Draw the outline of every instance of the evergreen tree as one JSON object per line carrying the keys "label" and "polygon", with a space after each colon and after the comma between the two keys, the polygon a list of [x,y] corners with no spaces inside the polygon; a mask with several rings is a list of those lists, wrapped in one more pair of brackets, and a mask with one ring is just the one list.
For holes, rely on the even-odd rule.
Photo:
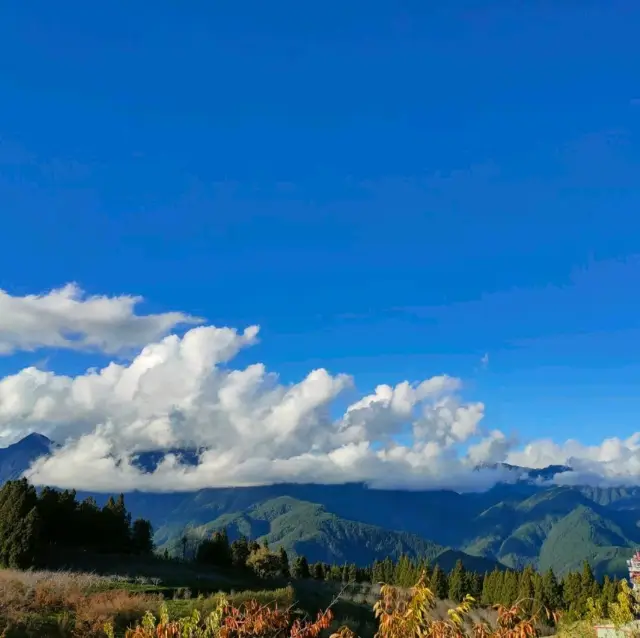
{"label": "evergreen tree", "polygon": [[600,598],[603,608],[603,615],[608,618],[609,605],[610,605],[616,602],[617,584],[608,577],[610,576],[605,576],[604,579]]}
{"label": "evergreen tree", "polygon": [[372,571],[371,578],[373,582],[378,583],[385,582],[384,577],[383,568],[381,562],[377,560],[374,560],[371,571]]}
{"label": "evergreen tree", "polygon": [[481,599],[483,605],[487,605],[488,606],[498,604],[501,599],[501,592],[503,584],[503,572],[495,568],[492,572],[486,575],[484,580]]}
{"label": "evergreen tree", "polygon": [[577,572],[570,572],[563,578],[563,590],[564,608],[570,612],[572,617],[579,618],[582,614],[581,604],[582,588],[582,581],[581,574]]}
{"label": "evergreen tree", "polygon": [[132,549],[133,553],[141,555],[152,554],[154,548],[152,527],[149,521],[145,519],[140,518],[135,520],[132,527],[131,538]]}
{"label": "evergreen tree", "polygon": [[519,583],[518,574],[514,571],[508,569],[503,578],[503,582],[500,595],[500,604],[511,607],[518,599]]}
{"label": "evergreen tree", "polygon": [[342,579],[342,569],[337,565],[325,565],[325,580],[328,580],[336,582],[340,582]]}
{"label": "evergreen tree", "polygon": [[457,560],[454,568],[449,576],[448,595],[450,599],[456,602],[460,602],[464,599],[466,592],[466,578],[465,569],[461,560]]}
{"label": "evergreen tree", "polygon": [[312,574],[314,579],[317,580],[324,580],[325,572],[323,564],[320,562],[318,562],[313,565]]}
{"label": "evergreen tree", "polygon": [[394,574],[395,568],[392,560],[388,555],[382,562],[382,581],[386,583],[393,584],[394,578]]}
{"label": "evergreen tree", "polygon": [[14,481],[8,481],[0,490],[0,563],[10,567],[24,569],[32,566],[37,562],[40,545],[40,520],[37,509],[38,500],[35,490],[25,479]]}
{"label": "evergreen tree", "polygon": [[128,553],[131,547],[130,530],[131,518],[126,509],[124,501],[124,495],[120,494],[116,500],[111,495],[102,510],[102,528],[104,532],[103,539],[104,543],[103,550],[108,553],[114,553],[121,554]]}
{"label": "evergreen tree", "polygon": [[231,543],[231,557],[232,565],[237,568],[245,568],[251,552],[247,537],[242,536]]}
{"label": "evergreen tree", "polygon": [[196,551],[195,561],[201,564],[226,568],[232,565],[232,555],[231,548],[226,530],[221,531],[216,531],[210,539],[206,539],[201,542]]}
{"label": "evergreen tree", "polygon": [[581,574],[581,584],[580,607],[582,611],[586,610],[587,604],[587,600],[590,598],[597,600],[600,594],[598,583],[595,579],[592,569],[589,563],[585,559]]}
{"label": "evergreen tree", "polygon": [[354,583],[358,581],[358,571],[356,565],[352,563],[348,567],[348,569],[347,582],[352,583]]}
{"label": "evergreen tree", "polygon": [[447,577],[444,571],[436,564],[433,570],[431,578],[431,590],[437,599],[446,599],[448,592],[448,586]]}
{"label": "evergreen tree", "polygon": [[288,555],[285,549],[281,546],[279,549],[279,558],[281,567],[280,570],[280,575],[284,578],[289,578],[291,574],[290,573],[290,569]]}
{"label": "evergreen tree", "polygon": [[517,600],[519,603],[521,608],[526,615],[530,616],[533,610],[534,588],[534,572],[532,566],[527,566],[520,574],[519,576]]}
{"label": "evergreen tree", "polygon": [[465,589],[466,593],[472,596],[476,601],[480,600],[482,595],[484,578],[480,573],[476,572],[467,572],[466,577],[466,585]]}
{"label": "evergreen tree", "polygon": [[542,580],[543,598],[545,605],[552,610],[558,610],[562,608],[563,601],[561,588],[552,569],[548,569],[545,573]]}
{"label": "evergreen tree", "polygon": [[533,595],[532,614],[543,622],[550,624],[550,618],[547,612],[552,611],[545,600],[544,593],[543,578],[539,573],[535,572],[533,574],[533,589],[534,593]]}
{"label": "evergreen tree", "polygon": [[309,565],[305,556],[301,555],[296,558],[293,564],[292,570],[292,574],[295,579],[308,579],[310,575]]}

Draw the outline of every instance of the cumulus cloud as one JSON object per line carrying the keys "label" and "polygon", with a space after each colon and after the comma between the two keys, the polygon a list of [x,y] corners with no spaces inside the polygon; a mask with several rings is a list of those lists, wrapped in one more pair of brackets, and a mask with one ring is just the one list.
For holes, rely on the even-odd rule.
{"label": "cumulus cloud", "polygon": [[598,445],[587,446],[575,440],[569,440],[563,443],[557,443],[549,439],[535,441],[525,446],[523,450],[514,450],[507,456],[510,463],[536,468],[546,467],[550,465],[561,465],[569,467],[571,471],[559,473],[554,478],[555,483],[569,485],[616,486],[637,485],[640,478],[640,433],[636,433],[627,439],[622,439],[615,437],[605,439]]}
{"label": "cumulus cloud", "polygon": [[0,354],[10,354],[17,350],[34,350],[45,347],[79,350],[97,350],[112,354],[133,348],[138,348],[168,333],[178,325],[200,323],[200,319],[179,312],[145,315],[135,315],[135,307],[143,300],[139,297],[123,295],[114,297],[98,296],[86,296],[76,284],[69,284],[61,288],[39,295],[13,296],[0,288]]}
{"label": "cumulus cloud", "polygon": [[[102,491],[131,490],[165,491],[289,482],[338,483],[360,481],[379,488],[484,490],[499,480],[515,480],[513,473],[499,466],[503,462],[537,468],[553,464],[570,465],[574,470],[557,476],[558,482],[632,483],[640,474],[640,434],[627,440],[611,439],[591,448],[576,442],[533,441],[520,449],[515,437],[483,427],[484,404],[464,400],[461,380],[445,375],[393,385],[382,384],[338,412],[346,393],[354,393],[355,380],[345,374],[333,374],[320,367],[293,384],[284,384],[260,362],[241,368],[232,366],[235,355],[258,342],[258,326],[242,330],[208,325],[190,328],[182,337],[175,334],[153,338],[128,363],[115,362],[73,377],[31,367],[0,379],[0,434],[8,443],[36,430],[62,444],[50,457],[39,459],[26,474],[35,483]],[[61,325],[85,326],[85,338],[105,351],[131,345],[145,333],[162,333],[183,314],[163,319],[134,316],[133,303],[102,298],[98,305],[126,305],[121,325],[147,319],[144,329],[105,328],[104,313],[86,309],[91,300],[74,300],[82,318],[75,324],[58,323],[45,313],[43,329],[27,321],[24,335],[11,338],[12,347],[32,347],[39,342],[67,346]],[[149,450],[166,452],[153,472],[144,472],[135,462],[137,455]],[[198,464],[185,464],[171,449],[198,450]],[[101,321],[86,319],[99,314]]]}

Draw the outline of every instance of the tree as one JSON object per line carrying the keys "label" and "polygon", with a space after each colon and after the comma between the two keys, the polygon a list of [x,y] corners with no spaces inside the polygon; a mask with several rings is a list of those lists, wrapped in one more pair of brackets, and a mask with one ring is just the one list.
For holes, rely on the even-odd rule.
{"label": "tree", "polygon": [[24,569],[32,566],[36,563],[40,546],[40,521],[37,509],[37,496],[35,490],[25,479],[14,481],[9,481],[0,490],[0,562],[9,567]]}
{"label": "tree", "polygon": [[603,616],[607,617],[609,605],[616,602],[617,586],[609,577],[610,576],[605,576],[604,579],[601,594],[602,607],[603,611]]}
{"label": "tree", "polygon": [[304,555],[301,555],[296,558],[293,564],[292,569],[292,574],[293,578],[298,579],[308,579],[310,576],[310,571],[307,559]]}
{"label": "tree", "polygon": [[444,571],[437,564],[432,572],[431,581],[431,589],[435,596],[440,599],[445,599],[448,594],[448,586],[447,577]]}
{"label": "tree", "polygon": [[545,606],[552,610],[557,610],[561,609],[563,601],[561,588],[552,569],[548,569],[544,574],[542,580],[543,599]]}
{"label": "tree", "polygon": [[449,581],[448,594],[450,599],[456,602],[461,602],[464,598],[466,594],[465,587],[465,579],[466,581],[465,569],[461,560],[458,560],[449,577]]}
{"label": "tree", "polygon": [[583,567],[580,578],[581,582],[581,590],[580,601],[581,609],[586,608],[586,602],[589,598],[596,599],[598,598],[600,593],[598,584],[595,578],[590,564],[585,560],[583,563]]}
{"label": "tree", "polygon": [[290,573],[290,569],[288,555],[285,549],[281,546],[279,549],[280,573],[283,578],[289,578],[291,574]]}
{"label": "tree", "polygon": [[518,600],[519,581],[517,572],[509,570],[505,573],[500,594],[500,604],[511,607]]}
{"label": "tree", "polygon": [[574,572],[569,572],[563,580],[563,596],[565,609],[571,612],[574,617],[579,617],[582,612],[581,605],[582,585],[582,581],[580,573]]}
{"label": "tree", "polygon": [[251,551],[247,538],[242,536],[231,543],[231,555],[232,565],[238,568],[242,568],[246,567],[247,559],[249,558]]}
{"label": "tree", "polygon": [[312,573],[314,580],[324,580],[325,574],[324,566],[321,562],[316,562],[313,566]]}
{"label": "tree", "polygon": [[124,495],[120,494],[116,500],[111,495],[102,510],[102,526],[104,543],[103,550],[108,553],[129,553],[131,546],[130,528],[131,524],[131,517],[126,509],[124,501]]}
{"label": "tree", "polygon": [[533,578],[534,574],[532,566],[527,566],[521,573],[519,578],[517,599],[523,611],[527,616],[531,615],[533,609],[534,589],[534,585]]}
{"label": "tree", "polygon": [[134,521],[132,528],[131,537],[132,550],[134,554],[145,555],[152,554],[154,549],[153,536],[153,530],[150,522],[145,519],[139,518]]}
{"label": "tree", "polygon": [[503,584],[503,572],[495,568],[492,572],[486,575],[483,582],[481,601],[483,605],[491,606],[499,603]]}
{"label": "tree", "polygon": [[261,547],[261,546],[256,540],[252,540],[249,544],[249,549],[250,553],[253,553],[258,551]]}
{"label": "tree", "polygon": [[251,554],[246,564],[261,578],[274,578],[281,574],[281,561],[278,555],[270,552],[267,547],[261,547],[258,551]]}
{"label": "tree", "polygon": [[220,567],[229,567],[232,563],[232,555],[226,530],[216,531],[210,539],[205,539],[200,543],[196,552],[196,562],[204,565],[208,565]]}

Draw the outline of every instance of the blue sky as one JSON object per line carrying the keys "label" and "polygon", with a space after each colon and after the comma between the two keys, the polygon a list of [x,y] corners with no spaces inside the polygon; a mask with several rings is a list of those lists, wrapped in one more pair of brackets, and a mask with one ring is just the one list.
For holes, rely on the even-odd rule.
{"label": "blue sky", "polygon": [[[465,378],[468,396],[486,402],[488,424],[529,437],[579,438],[587,443],[636,431],[640,400],[640,323],[637,296],[640,272],[640,80],[638,76],[640,8],[635,2],[489,2],[256,2],[53,3],[5,1],[0,9],[0,287],[16,295],[42,292],[75,280],[91,294],[143,294],[147,311],[183,310],[222,325],[261,324],[261,344],[240,355],[239,361],[260,360],[292,382],[316,365],[355,375],[359,388],[446,373]],[[85,356],[53,352],[50,361],[57,371],[78,371],[96,361]],[[0,374],[7,374],[43,356],[42,352],[0,359]]]}

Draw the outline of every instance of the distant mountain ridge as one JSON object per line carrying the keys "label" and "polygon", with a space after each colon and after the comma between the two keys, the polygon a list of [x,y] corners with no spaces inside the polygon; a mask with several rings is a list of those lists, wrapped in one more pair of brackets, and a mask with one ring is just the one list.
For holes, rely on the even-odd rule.
{"label": "distant mountain ridge", "polygon": [[55,446],[53,442],[45,436],[36,433],[32,433],[15,443],[5,448],[0,448],[0,483],[20,478],[35,460],[51,453]]}
{"label": "distant mountain ridge", "polygon": [[524,481],[530,480],[539,481],[550,481],[558,474],[573,471],[573,468],[565,465],[551,465],[541,468],[530,468],[518,466],[503,462],[499,463],[484,463],[476,466],[475,470],[486,469],[505,469],[515,474],[519,475],[519,480]]}
{"label": "distant mountain ridge", "polygon": [[[303,553],[313,560],[364,563],[404,553],[416,556],[427,556],[447,568],[460,557],[467,567],[484,571],[499,566],[518,568],[530,564],[539,569],[554,568],[559,574],[579,567],[584,559],[589,560],[597,574],[625,575],[625,561],[640,542],[640,487],[557,486],[551,482],[555,475],[572,470],[568,466],[556,465],[538,469],[499,464],[517,475],[514,481],[499,483],[484,492],[462,494],[449,490],[418,491],[374,490],[359,482],[340,485],[304,484],[282,484],[240,488],[211,488],[185,493],[127,493],[126,502],[133,515],[150,519],[156,530],[156,543],[170,549],[188,528],[195,538],[225,526],[232,537],[242,534],[269,541],[271,547],[283,546],[290,554]],[[56,444],[41,435],[34,434],[0,451],[0,481],[18,478],[38,458],[51,453]],[[165,453],[149,452],[139,455],[134,462],[145,471],[153,471]],[[188,463],[197,464],[197,451],[173,450]],[[78,493],[81,498],[90,495],[104,503],[105,494]]]}

